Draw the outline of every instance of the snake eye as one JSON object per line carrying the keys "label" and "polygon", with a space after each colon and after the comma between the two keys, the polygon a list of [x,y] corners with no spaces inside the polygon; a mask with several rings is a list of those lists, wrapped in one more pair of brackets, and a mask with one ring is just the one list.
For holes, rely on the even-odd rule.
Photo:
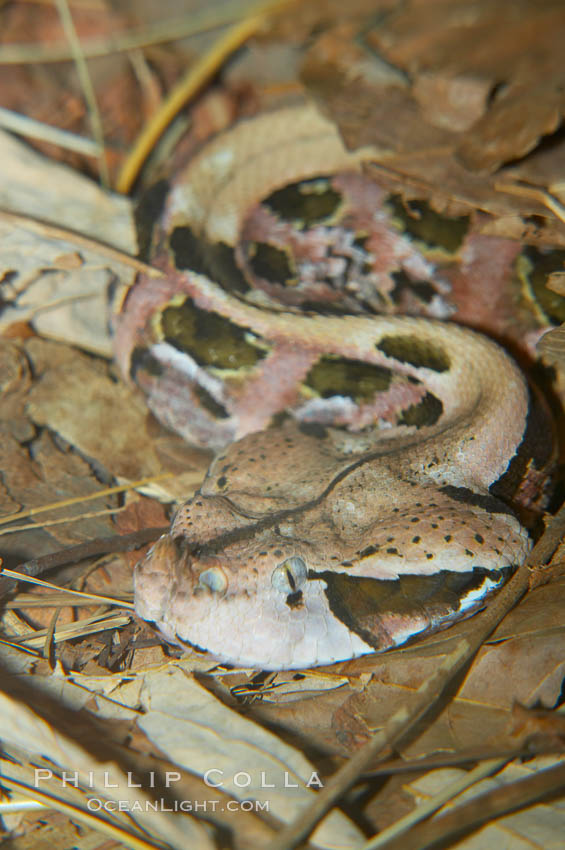
{"label": "snake eye", "polygon": [[273,588],[286,594],[290,594],[294,593],[302,586],[306,579],[307,575],[307,569],[304,560],[297,555],[286,560],[274,569],[271,578],[271,583]]}
{"label": "snake eye", "polygon": [[198,587],[203,587],[214,593],[222,593],[227,589],[228,581],[223,571],[218,567],[211,567],[200,574],[197,588]]}

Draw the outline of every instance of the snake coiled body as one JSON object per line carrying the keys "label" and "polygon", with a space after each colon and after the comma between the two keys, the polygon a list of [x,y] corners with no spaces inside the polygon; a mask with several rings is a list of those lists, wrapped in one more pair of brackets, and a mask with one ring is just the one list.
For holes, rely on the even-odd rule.
{"label": "snake coiled body", "polygon": [[[481,335],[446,322],[410,317],[362,315],[353,298],[369,301],[368,287],[345,285],[341,297],[358,315],[314,315],[306,300],[329,289],[325,280],[306,285],[292,279],[287,302],[276,304],[279,280],[249,291],[230,271],[242,259],[239,239],[252,205],[286,184],[341,172],[357,175],[370,150],[347,152],[333,126],[309,104],[250,120],[212,141],[190,164],[168,198],[158,256],[170,273],[163,282],[142,282],[129,295],[117,327],[117,354],[124,370],[146,390],[152,410],[192,441],[210,445],[219,451],[198,494],[178,510],[170,530],[136,568],[136,609],[141,616],[156,623],[166,637],[205,649],[227,662],[268,669],[296,668],[332,662],[395,646],[418,634],[441,628],[474,609],[522,563],[530,547],[529,536],[500,494],[511,498],[519,487],[517,471],[548,462],[548,444],[533,457],[529,390],[519,369],[500,347]],[[395,261],[416,278],[429,272],[407,243],[400,242]],[[326,192],[325,185],[309,182],[306,192]],[[339,389],[333,389],[331,368],[338,370]],[[354,263],[356,246],[341,249]],[[375,214],[373,228],[378,233],[382,223]],[[262,252],[278,258],[282,248]],[[219,344],[224,330],[231,343]],[[256,245],[246,258],[259,256]],[[345,375],[355,386],[346,390]]]}

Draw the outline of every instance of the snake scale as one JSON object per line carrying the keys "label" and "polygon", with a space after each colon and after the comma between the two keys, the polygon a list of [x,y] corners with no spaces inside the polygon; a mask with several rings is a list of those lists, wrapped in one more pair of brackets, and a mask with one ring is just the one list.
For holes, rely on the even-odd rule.
{"label": "snake scale", "polygon": [[[274,250],[254,245],[243,257],[240,241],[249,211],[265,196],[280,198],[281,186],[328,201],[327,175],[344,174],[344,181],[357,181],[371,150],[346,151],[334,126],[308,103],[249,119],[213,139],[190,161],[168,197],[154,262],[168,272],[162,281],[140,281],[127,296],[116,326],[116,353],[124,373],[144,388],[154,413],[193,442],[210,446],[217,452],[199,492],[177,510],[169,533],[161,538],[135,570],[135,597],[137,614],[157,625],[166,638],[208,651],[228,663],[273,670],[326,664],[389,648],[444,626],[477,609],[526,557],[531,540],[508,503],[523,486],[524,472],[540,469],[549,457],[548,440],[532,441],[533,420],[528,387],[518,367],[499,346],[480,334],[437,319],[367,314],[363,306],[344,311],[311,309],[312,292],[334,292],[326,278],[305,284],[299,275],[286,286],[287,302],[277,303],[277,282],[246,289],[235,266],[251,259],[266,278],[266,259],[284,260],[282,236]],[[397,242],[395,259],[414,280],[434,276],[407,243]],[[338,294],[341,301],[369,300],[360,263]],[[350,265],[357,263],[359,239],[340,249]],[[327,232],[333,200],[318,231]],[[370,207],[374,186],[362,189]],[[369,227],[382,227],[376,211]],[[309,274],[316,264],[303,264]]]}

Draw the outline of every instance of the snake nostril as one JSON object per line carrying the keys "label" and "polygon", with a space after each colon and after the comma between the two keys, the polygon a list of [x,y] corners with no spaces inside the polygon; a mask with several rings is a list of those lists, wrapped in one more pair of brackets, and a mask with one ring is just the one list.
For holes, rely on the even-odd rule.
{"label": "snake nostril", "polygon": [[171,538],[172,544],[174,548],[174,558],[177,572],[191,577],[191,581],[197,581],[198,577],[194,567],[195,563],[198,560],[195,546],[182,535]]}
{"label": "snake nostril", "polygon": [[179,558],[183,556],[186,550],[186,546],[183,542],[183,537],[176,537],[172,538],[172,542],[175,549],[176,554]]}
{"label": "snake nostril", "polygon": [[184,535],[179,535],[172,538],[172,542],[175,548],[178,557],[181,558],[186,558],[186,557],[194,554],[194,547],[191,547],[187,539]]}

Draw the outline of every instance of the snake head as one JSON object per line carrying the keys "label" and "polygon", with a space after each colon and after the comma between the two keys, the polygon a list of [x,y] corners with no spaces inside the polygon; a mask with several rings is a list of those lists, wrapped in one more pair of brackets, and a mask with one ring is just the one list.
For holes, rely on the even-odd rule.
{"label": "snake head", "polygon": [[[267,670],[292,669],[327,664],[400,645],[411,638],[442,628],[482,607],[485,597],[502,585],[528,552],[529,539],[514,517],[506,513],[490,514],[475,502],[484,498],[468,494],[436,491],[434,505],[403,513],[391,502],[388,515],[383,508],[379,521],[365,528],[359,526],[360,514],[348,510],[343,530],[338,509],[344,503],[335,492],[330,513],[327,505],[268,523],[264,518],[251,527],[221,529],[216,539],[206,535],[199,541],[181,534],[176,522],[170,533],[162,537],[135,569],[136,612],[145,619],[153,621],[167,640],[205,650],[226,663]],[[198,496],[201,512],[209,505],[213,516],[217,516],[216,500]],[[349,527],[357,523],[356,535]],[[405,488],[412,499],[413,488]]]}
{"label": "snake head", "polygon": [[339,660],[343,657],[358,655],[371,649],[346,626],[334,617],[328,606],[324,590],[326,582],[309,569],[310,553],[300,549],[296,542],[279,537],[273,541],[269,532],[257,535],[253,543],[235,541],[219,554],[204,546],[195,550],[170,534],[162,536],[135,569],[135,589],[136,611],[141,618],[154,622],[165,638],[174,643],[188,644],[194,648],[208,651],[221,660],[241,666],[268,669],[290,669]]}

